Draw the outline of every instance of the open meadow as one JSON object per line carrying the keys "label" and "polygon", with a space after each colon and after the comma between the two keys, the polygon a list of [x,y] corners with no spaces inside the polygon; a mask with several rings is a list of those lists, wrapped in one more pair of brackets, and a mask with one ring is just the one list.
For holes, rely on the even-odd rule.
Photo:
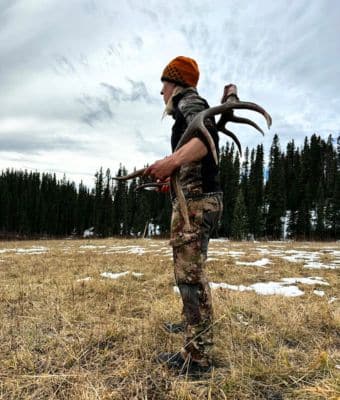
{"label": "open meadow", "polygon": [[129,239],[51,240],[0,243],[0,313],[1,317],[0,364],[0,399],[160,399],[264,399],[271,400],[294,399],[340,399],[340,242],[234,242],[220,239],[211,241],[207,269],[212,288],[215,316],[214,334],[215,340],[214,358],[216,366],[211,374],[195,380],[179,376],[154,362],[154,357],[161,351],[179,351],[182,343],[182,336],[168,334],[161,328],[164,321],[180,321],[181,301],[174,284],[171,250],[166,240]]}

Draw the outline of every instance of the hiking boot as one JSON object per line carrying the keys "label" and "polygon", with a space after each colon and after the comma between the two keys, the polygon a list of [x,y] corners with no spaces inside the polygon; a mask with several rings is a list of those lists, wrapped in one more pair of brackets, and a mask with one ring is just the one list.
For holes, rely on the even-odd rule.
{"label": "hiking boot", "polygon": [[177,323],[165,322],[163,325],[163,327],[166,332],[175,334],[182,333],[184,332],[185,326],[184,322]]}
{"label": "hiking boot", "polygon": [[178,375],[187,375],[193,377],[198,377],[204,374],[210,373],[214,367],[210,364],[205,366],[195,361],[188,359],[190,358],[184,359],[180,353],[168,353],[164,352],[157,355],[156,362],[165,365],[170,369],[174,370],[180,374]]}

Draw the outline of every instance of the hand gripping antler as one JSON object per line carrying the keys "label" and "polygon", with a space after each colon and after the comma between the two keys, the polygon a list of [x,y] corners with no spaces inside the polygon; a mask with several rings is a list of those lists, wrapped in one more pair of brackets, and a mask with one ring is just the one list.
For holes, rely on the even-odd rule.
{"label": "hand gripping antler", "polygon": [[[201,131],[208,142],[216,164],[218,164],[218,159],[215,144],[209,132],[204,123],[207,118],[220,114],[222,115],[216,125],[218,131],[223,133],[232,138],[235,142],[241,154],[241,145],[235,134],[225,128],[228,122],[247,124],[255,128],[263,134],[262,129],[254,122],[246,118],[238,117],[234,115],[234,110],[239,109],[251,110],[262,114],[266,120],[269,129],[272,122],[271,116],[261,107],[255,103],[239,101],[236,92],[236,86],[232,85],[225,86],[221,105],[209,108],[197,114],[190,123],[183,134],[176,147],[175,151],[191,140],[195,136],[197,131]],[[184,222],[183,232],[189,235],[193,233],[192,228],[190,224],[187,206],[184,194],[179,181],[179,168],[172,175],[172,181],[174,190]],[[147,168],[135,171],[129,175],[113,178],[119,180],[123,180],[132,179],[138,176],[142,176]],[[228,92],[232,86],[235,92],[228,96]]]}

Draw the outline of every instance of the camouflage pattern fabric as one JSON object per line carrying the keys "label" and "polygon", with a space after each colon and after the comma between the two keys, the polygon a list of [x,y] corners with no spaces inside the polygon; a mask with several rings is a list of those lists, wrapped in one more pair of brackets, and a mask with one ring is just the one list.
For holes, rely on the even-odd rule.
{"label": "camouflage pattern fabric", "polygon": [[181,354],[185,357],[190,356],[192,360],[196,361],[203,365],[208,365],[211,360],[211,350],[213,343],[213,335],[211,327],[213,320],[213,313],[210,287],[204,269],[207,254],[209,239],[213,231],[217,228],[222,212],[222,193],[211,193],[187,199],[187,203],[190,221],[193,230],[189,234],[183,231],[184,222],[178,207],[178,201],[174,201],[171,224],[171,243],[173,250],[175,279],[180,291],[183,303],[183,314],[185,322],[184,347]]}
{"label": "camouflage pattern fabric", "polygon": [[[194,194],[200,194],[210,192],[214,192],[220,190],[218,177],[219,171],[218,166],[216,165],[211,152],[209,143],[203,133],[198,130],[192,134],[192,137],[197,137],[204,143],[208,150],[208,154],[200,160],[182,165],[179,172],[179,181],[185,195]],[[187,88],[174,97],[174,114],[175,124],[173,124],[171,142],[172,150],[175,151],[179,141],[188,125],[197,114],[208,107],[208,103],[197,92],[194,88]],[[214,118],[205,118],[204,123],[213,139],[218,153],[218,135],[215,123]]]}

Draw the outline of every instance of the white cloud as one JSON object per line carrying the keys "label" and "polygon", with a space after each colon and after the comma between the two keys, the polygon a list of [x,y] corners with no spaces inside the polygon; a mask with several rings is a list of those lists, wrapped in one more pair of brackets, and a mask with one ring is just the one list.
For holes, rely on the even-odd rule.
{"label": "white cloud", "polygon": [[[18,0],[3,1],[0,10],[0,146],[0,167],[29,168],[46,171],[55,169],[78,181],[82,177],[87,184],[92,185],[94,172],[101,166],[116,171],[120,163],[130,168],[142,166],[166,155],[170,148],[169,142],[171,118],[161,122],[163,106],[159,93],[160,87],[159,77],[166,63],[176,55],[187,55],[197,59],[201,68],[200,92],[213,105],[219,103],[224,84],[231,82],[238,84],[240,97],[263,105],[273,115],[273,126],[264,139],[249,127],[231,127],[239,136],[243,146],[253,147],[263,141],[267,154],[274,133],[279,133],[282,147],[292,138],[300,145],[306,136],[316,132],[325,137],[330,133],[337,135],[340,131],[340,88],[339,29],[340,4],[331,1],[315,2],[282,0],[275,2],[260,0],[254,1],[214,0],[208,4],[202,0],[184,2],[175,0],[171,3],[153,0],[144,5],[136,0],[112,2],[108,1],[76,0],[72,2]],[[264,119],[250,112],[238,112],[252,118],[264,128]]]}

